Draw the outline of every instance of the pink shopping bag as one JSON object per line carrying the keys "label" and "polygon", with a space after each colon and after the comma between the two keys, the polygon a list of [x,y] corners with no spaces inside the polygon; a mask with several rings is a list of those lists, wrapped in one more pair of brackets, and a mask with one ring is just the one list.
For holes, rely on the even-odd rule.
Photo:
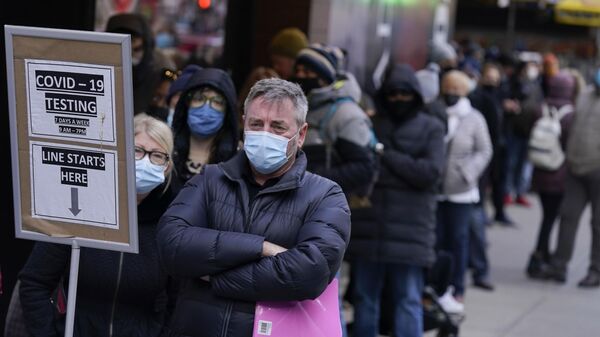
{"label": "pink shopping bag", "polygon": [[339,307],[338,280],[334,279],[320,296],[314,300],[297,301],[287,302],[257,302],[256,306],[253,337],[269,336],[274,337],[342,337]]}

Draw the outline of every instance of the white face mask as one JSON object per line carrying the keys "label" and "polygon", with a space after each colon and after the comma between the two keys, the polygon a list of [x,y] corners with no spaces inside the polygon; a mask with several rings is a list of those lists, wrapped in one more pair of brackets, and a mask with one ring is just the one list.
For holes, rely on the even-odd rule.
{"label": "white face mask", "polygon": [[537,79],[539,75],[539,71],[537,68],[533,67],[528,67],[526,73],[526,75],[529,80],[533,80]]}
{"label": "white face mask", "polygon": [[163,166],[156,165],[150,162],[148,155],[145,156],[145,157],[139,160],[136,160],[136,188],[137,194],[144,194],[148,193],[158,186],[164,182],[165,178],[165,167]]}
{"label": "white face mask", "polygon": [[244,149],[249,160],[257,171],[263,174],[270,174],[276,171],[284,165],[291,157],[294,153],[287,155],[288,143],[298,136],[299,131],[290,139],[264,131],[245,131]]}

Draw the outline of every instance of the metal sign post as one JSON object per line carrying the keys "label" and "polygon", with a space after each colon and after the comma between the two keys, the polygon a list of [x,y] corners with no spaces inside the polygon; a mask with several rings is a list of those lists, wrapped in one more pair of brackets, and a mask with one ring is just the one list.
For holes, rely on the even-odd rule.
{"label": "metal sign post", "polygon": [[72,337],[73,333],[75,313],[76,303],[76,298],[78,277],[80,254],[80,248],[76,240],[73,240],[71,254],[71,261],[69,279],[69,283],[67,299],[67,312],[66,316],[65,337]]}

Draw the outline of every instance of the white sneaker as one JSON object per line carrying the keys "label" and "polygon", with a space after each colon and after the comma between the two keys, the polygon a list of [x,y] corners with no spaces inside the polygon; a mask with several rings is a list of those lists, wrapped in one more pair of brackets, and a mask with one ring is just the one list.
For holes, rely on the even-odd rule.
{"label": "white sneaker", "polygon": [[453,293],[454,289],[453,286],[449,286],[446,291],[442,296],[438,298],[438,302],[443,309],[449,314],[460,314],[464,313],[464,304],[459,302],[454,298]]}

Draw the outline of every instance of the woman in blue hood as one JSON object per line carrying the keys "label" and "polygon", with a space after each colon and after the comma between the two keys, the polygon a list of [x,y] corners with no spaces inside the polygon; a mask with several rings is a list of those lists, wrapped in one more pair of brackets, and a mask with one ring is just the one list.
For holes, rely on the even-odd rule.
{"label": "woman in blue hood", "polygon": [[[172,126],[175,136],[175,145],[174,162],[179,182],[182,186],[186,181],[199,172],[204,165],[224,161],[230,158],[237,152],[239,137],[236,113],[236,95],[233,83],[229,75],[220,69],[189,66],[192,70],[175,109]],[[189,72],[187,68],[183,72]]]}

